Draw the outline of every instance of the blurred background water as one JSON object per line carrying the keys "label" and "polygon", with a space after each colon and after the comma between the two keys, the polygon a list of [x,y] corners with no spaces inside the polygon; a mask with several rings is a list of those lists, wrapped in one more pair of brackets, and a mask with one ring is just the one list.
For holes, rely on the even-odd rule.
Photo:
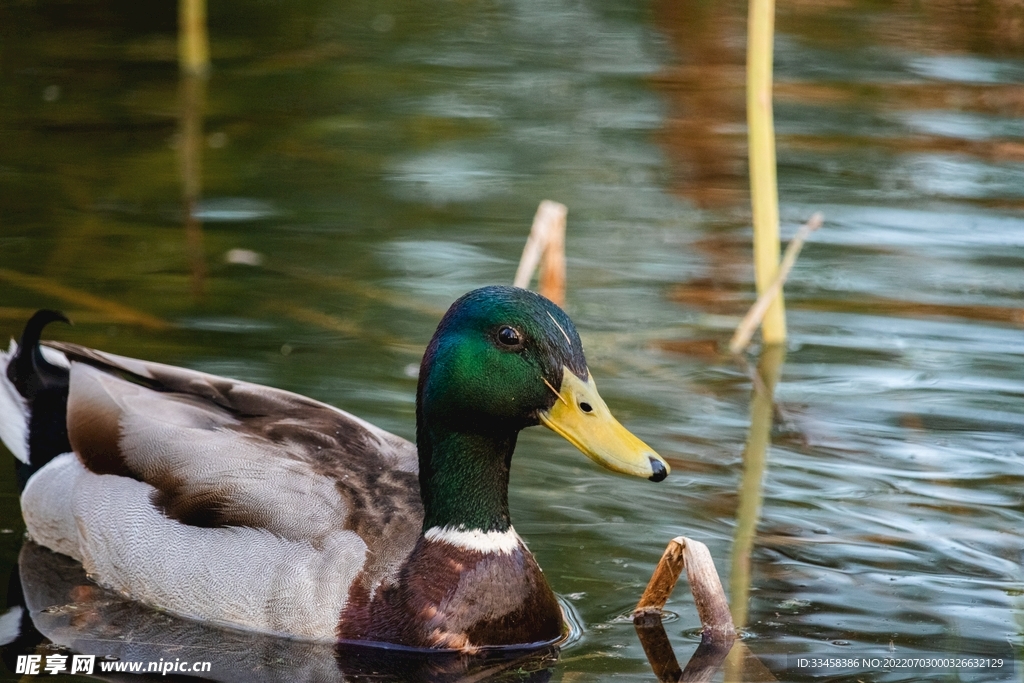
{"label": "blurred background water", "polygon": [[[746,4],[730,0],[618,2],[612,0],[212,2],[208,11],[213,65],[204,100],[187,113],[176,58],[176,5],[164,2],[26,0],[0,3],[0,334],[13,337],[36,307],[61,307],[77,324],[48,334],[107,350],[283,387],[338,405],[406,438],[414,437],[414,369],[439,317],[454,298],[477,285],[511,282],[534,210],[544,197],[568,204],[568,310],[580,329],[593,373],[618,417],[671,461],[674,475],[657,485],[600,472],[566,443],[539,429],[523,434],[512,470],[512,517],[558,593],[577,610],[585,631],[550,670],[554,681],[653,679],[628,616],[668,540],[681,533],[707,543],[733,596],[746,592],[745,645],[778,680],[949,680],[950,672],[795,670],[787,655],[1019,654],[1024,640],[1022,585],[1024,450],[1024,6],[1015,0],[803,0],[779,5],[776,30],[776,117],[781,207],[786,236],[815,209],[826,215],[787,284],[790,344],[760,376],[779,374],[773,409],[751,400],[756,357],[738,361],[720,350],[752,297],[743,79]],[[13,571],[23,529],[9,454],[0,502],[0,576]],[[683,662],[699,640],[699,622],[683,584],[669,603],[668,634]],[[183,181],[180,160],[190,136],[201,143],[201,167]],[[771,443],[763,463],[745,444],[766,436]],[[182,208],[185,180],[201,188],[192,209]],[[199,111],[203,128],[193,136],[182,121]]]}

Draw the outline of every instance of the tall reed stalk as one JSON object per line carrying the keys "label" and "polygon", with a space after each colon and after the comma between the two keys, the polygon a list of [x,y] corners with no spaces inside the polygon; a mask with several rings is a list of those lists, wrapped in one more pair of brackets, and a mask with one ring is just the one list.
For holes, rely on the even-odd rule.
{"label": "tall reed stalk", "polygon": [[206,0],[179,0],[179,63],[181,71],[187,74],[205,76],[210,69],[210,52],[207,28],[207,15]]}
{"label": "tall reed stalk", "polygon": [[179,170],[182,182],[183,211],[185,218],[186,248],[190,264],[192,294],[197,300],[204,294],[207,271],[204,254],[202,225],[196,214],[202,187],[202,152],[204,144],[203,125],[207,83],[210,69],[210,52],[207,27],[207,13],[206,0],[179,0],[179,66],[181,75],[179,102]]}
{"label": "tall reed stalk", "polygon": [[[772,76],[774,20],[774,0],[749,0],[747,64],[747,106],[749,162],[754,232],[754,258],[756,287],[759,295],[769,288],[776,276],[780,255],[778,199],[772,101]],[[762,338],[765,344],[779,344],[785,342],[786,332],[784,301],[781,290],[766,312],[762,324]]]}

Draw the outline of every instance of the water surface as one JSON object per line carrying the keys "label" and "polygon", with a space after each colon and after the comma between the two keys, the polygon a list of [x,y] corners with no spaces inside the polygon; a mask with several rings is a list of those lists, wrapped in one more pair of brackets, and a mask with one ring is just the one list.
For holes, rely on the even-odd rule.
{"label": "water surface", "polygon": [[[186,212],[178,160],[184,147],[173,5],[46,2],[0,5],[0,333],[13,336],[36,307],[62,307],[77,323],[51,335],[107,350],[283,387],[338,405],[406,438],[414,437],[414,369],[439,317],[454,298],[477,285],[511,282],[534,209],[545,197],[568,204],[568,303],[602,393],[623,422],[672,461],[674,473],[661,485],[600,472],[568,444],[539,429],[523,434],[512,470],[511,514],[557,592],[577,611],[585,631],[548,671],[553,681],[653,680],[628,616],[668,540],[680,533],[707,543],[740,613],[747,647],[778,680],[949,680],[949,672],[795,670],[789,655],[1018,654],[1022,645],[1021,542],[1024,435],[1024,277],[1024,25],[1014,2],[794,2],[778,10],[776,54],[779,180],[785,236],[817,209],[827,222],[806,247],[787,287],[790,340],[779,364],[774,409],[759,414],[752,396],[759,349],[739,361],[719,351],[752,298],[743,109],[745,3],[588,2],[211,3],[213,66],[202,109],[200,195]],[[0,574],[14,567],[24,531],[12,477],[4,477],[0,516]],[[699,623],[683,584],[670,602],[669,636],[683,662],[698,643]],[[769,427],[766,459],[746,448],[752,423]]]}

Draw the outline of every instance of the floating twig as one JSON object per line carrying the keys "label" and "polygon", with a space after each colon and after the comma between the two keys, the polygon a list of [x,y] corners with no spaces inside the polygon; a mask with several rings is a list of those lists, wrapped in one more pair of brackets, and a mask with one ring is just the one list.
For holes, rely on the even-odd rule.
{"label": "floating twig", "polygon": [[514,286],[527,288],[534,273],[540,264],[539,293],[560,306],[564,306],[566,273],[564,244],[567,212],[565,205],[549,200],[543,200],[539,206],[534,219],[529,237],[524,248],[514,280]]}
{"label": "floating twig", "polygon": [[[663,682],[694,681],[709,681],[718,670],[733,646],[736,634],[722,585],[710,554],[705,544],[681,536],[670,541],[645,590],[633,614],[634,625],[646,655],[658,680]],[[661,621],[662,611],[678,580],[684,566],[702,626],[702,641],[684,669],[680,667]]]}
{"label": "floating twig", "polygon": [[761,323],[772,302],[780,293],[789,273],[793,266],[805,240],[811,233],[821,227],[823,220],[823,215],[818,211],[803,225],[795,236],[790,240],[775,278],[758,298],[739,325],[730,342],[729,348],[732,353],[740,353],[747,347],[754,332]]}
{"label": "floating twig", "polygon": [[702,543],[680,536],[670,541],[633,614],[634,623],[646,624],[661,619],[661,612],[675,586],[684,567],[702,626],[704,640],[731,641],[736,635],[728,605],[721,582],[707,546]]}

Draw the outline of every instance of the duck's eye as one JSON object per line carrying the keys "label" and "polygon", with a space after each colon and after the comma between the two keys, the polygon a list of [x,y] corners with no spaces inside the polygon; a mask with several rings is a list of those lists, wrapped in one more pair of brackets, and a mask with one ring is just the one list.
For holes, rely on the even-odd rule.
{"label": "duck's eye", "polygon": [[506,346],[512,347],[520,345],[522,342],[522,338],[520,332],[514,328],[509,326],[503,326],[498,330],[497,337],[500,343]]}

